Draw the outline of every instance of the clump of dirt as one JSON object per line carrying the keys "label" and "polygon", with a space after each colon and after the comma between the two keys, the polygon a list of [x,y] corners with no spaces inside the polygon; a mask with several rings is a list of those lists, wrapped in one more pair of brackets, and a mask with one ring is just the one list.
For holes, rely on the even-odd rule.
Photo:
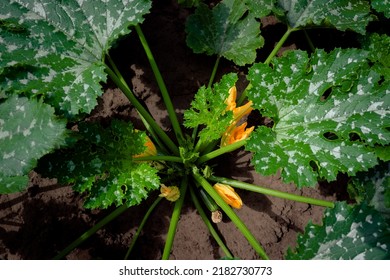
{"label": "clump of dirt", "polygon": [[[115,208],[100,210],[83,209],[83,196],[72,191],[71,186],[62,186],[57,184],[56,179],[41,178],[39,174],[32,172],[28,189],[22,193],[6,195],[0,195],[0,259],[51,259],[76,238]],[[180,120],[185,109],[189,108],[190,103],[198,88],[208,82],[216,58],[200,55],[196,55],[186,46],[184,26],[185,20],[191,11],[178,6],[177,1],[154,1],[151,14],[147,16],[142,26],[164,78]],[[237,190],[244,203],[244,207],[236,212],[264,247],[270,259],[282,259],[287,248],[295,245],[297,234],[303,232],[305,226],[309,220],[319,224],[324,208]],[[119,67],[136,94],[148,107],[151,113],[165,130],[170,130],[170,124],[154,78],[143,50],[134,31],[131,35],[121,40],[112,52],[113,60],[119,62]],[[130,209],[106,226],[68,255],[67,259],[122,259],[146,211],[158,194],[153,192],[150,197],[143,203]],[[218,259],[224,256],[211,236],[190,200],[187,200],[180,219],[170,259]],[[335,193],[322,194],[320,188],[298,190],[291,184],[282,183],[279,175],[263,177],[255,173],[250,163],[251,153],[239,151],[218,159],[219,168],[216,172],[221,176],[230,177],[263,186],[322,199],[335,200]],[[130,259],[160,259],[173,207],[172,203],[164,200],[157,208],[147,223]],[[137,126],[142,126],[132,106],[120,91],[109,84],[97,107],[88,119],[96,121],[106,121],[112,118],[118,118],[131,121]],[[242,259],[255,259],[259,257],[233,224],[226,217],[217,226],[227,245],[236,257]],[[279,40],[280,26],[271,20],[266,22],[263,32],[267,43]],[[245,69],[234,66],[228,61],[222,60],[216,79],[229,72],[236,72],[243,78]]]}

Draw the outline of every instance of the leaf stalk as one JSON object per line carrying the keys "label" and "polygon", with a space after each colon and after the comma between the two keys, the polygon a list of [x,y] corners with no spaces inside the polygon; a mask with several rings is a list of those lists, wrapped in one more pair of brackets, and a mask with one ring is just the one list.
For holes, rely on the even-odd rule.
{"label": "leaf stalk", "polygon": [[[154,143],[158,145],[160,151],[165,152],[163,153],[168,153],[164,145],[160,140],[157,135],[154,131],[152,127],[146,120],[139,112],[137,109],[136,109],[145,127],[150,134],[153,139]],[[129,86],[128,85],[119,70],[116,65],[112,59],[108,54],[107,58],[114,72],[117,76],[123,85],[124,86],[125,86],[130,90]]]}
{"label": "leaf stalk", "polygon": [[231,152],[245,145],[246,141],[247,140],[241,140],[234,143],[220,148],[206,154],[202,156],[198,159],[197,164],[201,164],[214,158],[224,154],[227,153]]}
{"label": "leaf stalk", "polygon": [[126,210],[129,208],[125,204],[120,206],[88,230],[75,240],[63,250],[52,259],[57,260],[58,260],[62,259],[73,250],[89,238],[100,229],[107,224],[113,220],[121,214]]}
{"label": "leaf stalk", "polygon": [[151,156],[135,157],[134,156],[133,161],[167,161],[172,162],[183,163],[183,159],[180,157],[172,156],[158,155],[156,156]]}
{"label": "leaf stalk", "polygon": [[184,175],[180,188],[180,197],[175,203],[167,235],[167,237],[162,256],[162,260],[168,260],[169,258],[174,239],[177,227],[178,222],[180,217],[181,210],[183,205],[188,185],[188,177]]}
{"label": "leaf stalk", "polygon": [[184,139],[180,125],[176,114],[169,94],[164,81],[161,74],[150,48],[140,26],[136,24],[135,28],[148,59],[156,79],[158,85],[160,89],[171,123],[177,139],[179,143],[179,145],[183,145]]}
{"label": "leaf stalk", "polygon": [[208,87],[209,89],[212,85],[214,81],[215,77],[219,64],[221,57],[222,56],[218,56],[214,65],[211,76],[210,77],[209,84],[208,82]]}
{"label": "leaf stalk", "polygon": [[148,111],[144,108],[127,85],[123,83],[113,70],[107,66],[105,70],[113,81],[118,86],[133,105],[137,109],[139,113],[150,125],[160,138],[166,145],[175,155],[179,155],[179,150],[175,143],[174,143],[162,129],[155,121]]}
{"label": "leaf stalk", "polygon": [[269,65],[271,61],[281,48],[288,38],[292,32],[298,30],[293,28],[292,29],[289,25],[286,31],[278,43],[277,43],[272,51],[264,62],[264,64]]}
{"label": "leaf stalk", "polygon": [[215,201],[232,221],[245,237],[253,248],[259,255],[263,259],[269,259],[266,253],[260,244],[242,221],[232,209],[218,194],[213,188],[207,180],[196,172],[193,172],[193,177],[205,190]]}
{"label": "leaf stalk", "polygon": [[149,208],[147,212],[145,214],[134,236],[127,252],[124,258],[125,260],[128,259],[129,255],[131,254],[132,250],[134,247],[137,240],[141,233],[143,228],[147,221],[149,217],[155,208],[162,199],[164,197],[157,197],[157,198]]}
{"label": "leaf stalk", "polygon": [[221,238],[211,222],[207,216],[200,203],[197,197],[193,188],[190,188],[190,192],[191,198],[198,212],[209,231],[217,243],[221,248],[227,257],[233,259],[234,257]]}
{"label": "leaf stalk", "polygon": [[212,175],[208,179],[211,181],[230,185],[234,187],[246,190],[276,197],[290,200],[320,206],[331,208],[334,208],[334,203],[330,201],[323,200],[292,194],[255,185],[235,180],[222,177],[219,177]]}

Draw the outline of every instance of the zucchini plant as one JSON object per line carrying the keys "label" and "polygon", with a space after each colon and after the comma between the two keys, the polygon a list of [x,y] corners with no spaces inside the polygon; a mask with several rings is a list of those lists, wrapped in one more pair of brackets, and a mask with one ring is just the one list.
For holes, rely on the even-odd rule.
{"label": "zucchini plant", "polygon": [[[146,212],[127,254],[127,258],[153,209],[164,198],[175,202],[162,258],[168,260],[185,196],[189,196],[216,241],[228,258],[235,258],[224,243],[215,226],[223,214],[229,217],[262,259],[269,258],[261,243],[253,235],[237,213],[245,202],[235,193],[235,188],[326,207],[321,225],[309,223],[295,248],[289,248],[286,259],[388,259],[390,239],[389,220],[390,194],[389,174],[390,110],[389,84],[390,42],[388,34],[368,32],[367,26],[373,21],[382,22],[389,18],[390,6],[387,1],[373,0],[308,1],[300,0],[223,0],[211,6],[199,1],[178,1],[193,11],[186,21],[187,45],[195,53],[214,56],[216,61],[208,84],[200,87],[180,124],[169,93],[142,28],[142,23],[152,4],[152,0],[49,0],[0,0],[0,193],[11,193],[26,190],[29,173],[34,170],[63,184],[71,184],[75,191],[85,193],[85,207],[104,209],[116,204],[117,209],[58,254],[55,258],[62,258],[97,230],[132,206],[142,203],[152,192],[160,190],[161,194]],[[350,179],[348,190],[355,203],[333,202],[292,194],[215,175],[209,161],[238,149],[244,149],[252,153],[251,162],[257,172],[265,176],[280,172],[283,181],[294,183],[297,188],[316,187],[319,180],[334,181],[339,173],[347,174]],[[131,32],[136,32],[150,63],[172,126],[173,138],[160,127],[123,77],[110,53],[116,43]],[[327,51],[313,47],[311,51],[299,50],[288,51],[278,58],[277,53],[292,33],[321,28],[330,28],[359,34],[358,48],[337,48]],[[87,119],[103,92],[102,87],[108,80],[113,81],[136,109],[143,124],[141,128],[122,120],[112,119],[107,126]],[[270,14],[286,25],[286,31],[264,61],[258,58],[265,41],[261,34],[260,20]],[[236,87],[238,73],[225,74],[219,81],[214,81],[221,58],[247,69],[247,87],[239,94]],[[253,110],[270,120],[270,125],[249,126],[245,119]]]}

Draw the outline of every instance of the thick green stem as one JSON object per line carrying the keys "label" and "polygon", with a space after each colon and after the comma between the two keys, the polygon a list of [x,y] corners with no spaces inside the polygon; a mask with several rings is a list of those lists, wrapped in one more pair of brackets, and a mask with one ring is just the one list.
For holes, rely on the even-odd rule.
{"label": "thick green stem", "polygon": [[[272,59],[274,58],[289,36],[293,31],[295,31],[297,30],[289,27],[285,33],[282,37],[280,41],[277,43],[272,51],[264,62],[265,65],[269,65]],[[250,89],[251,85],[252,84],[249,84],[240,97],[237,103],[239,107],[245,99],[247,94],[247,90]]]}
{"label": "thick green stem", "polygon": [[167,154],[169,153],[164,144],[159,138],[157,134],[154,131],[151,125],[145,120],[141,114],[139,114],[140,117],[143,123],[147,130],[150,134],[152,138],[154,143],[158,146],[159,150],[160,151],[165,154]]}
{"label": "thick green stem", "polygon": [[135,157],[134,156],[133,161],[165,161],[174,162],[183,163],[183,159],[180,157],[172,156],[158,155],[156,156],[151,156]]}
{"label": "thick green stem", "polygon": [[245,145],[246,141],[247,140],[241,140],[232,144],[225,146],[206,154],[202,156],[198,159],[197,164],[201,164],[207,161],[224,154],[230,152],[231,152]]}
{"label": "thick green stem", "polygon": [[213,225],[208,218],[199,201],[193,189],[194,188],[190,188],[190,192],[192,200],[195,206],[203,221],[207,227],[209,231],[217,243],[221,248],[227,257],[233,259],[234,257],[221,238],[218,233],[215,229]]}
{"label": "thick green stem", "polygon": [[215,201],[232,221],[245,237],[261,258],[265,259],[269,259],[266,253],[260,244],[246,226],[242,221],[232,209],[218,194],[213,188],[207,180],[196,172],[193,172],[193,177],[205,190]]}
{"label": "thick green stem", "polygon": [[112,67],[112,69],[120,81],[130,89],[127,84],[121,73],[112,59],[110,55],[108,55],[106,56],[109,62],[111,67]]}
{"label": "thick green stem", "polygon": [[243,92],[240,97],[238,101],[237,102],[237,106],[241,106],[244,101],[246,98],[248,90],[250,90],[252,88],[252,84],[248,84],[248,85]]}
{"label": "thick green stem", "polygon": [[125,260],[128,259],[129,256],[138,238],[141,233],[144,226],[146,222],[156,206],[157,206],[160,201],[161,201],[162,197],[158,197],[149,208],[142,220],[134,236],[127,252],[124,258]]}
{"label": "thick green stem", "polygon": [[212,85],[214,81],[217,70],[219,65],[220,59],[222,57],[218,56],[214,65],[210,79],[208,84],[208,88],[210,88]]}
{"label": "thick green stem", "polygon": [[[160,140],[157,135],[154,131],[152,127],[145,119],[137,110],[142,121],[145,127],[150,134],[152,138],[154,143],[158,146],[160,151],[164,153],[168,153],[164,145]],[[112,59],[108,54],[107,58],[114,72],[123,85],[127,87],[129,91],[131,91],[125,80],[116,65]]]}
{"label": "thick green stem", "polygon": [[227,178],[214,176],[212,174],[208,179],[214,182],[217,182],[229,185],[238,188],[250,191],[281,198],[309,204],[332,208],[334,207],[334,203],[330,201],[323,200],[292,194],[259,186]]}
{"label": "thick green stem", "polygon": [[115,73],[115,72],[108,67],[106,67],[106,71],[110,77],[114,82],[122,91],[132,104],[138,111],[140,115],[144,118],[157,134],[160,138],[165,144],[175,155],[179,155],[179,150],[175,143],[171,140],[168,136],[155,121],[149,113],[138,100],[126,84],[123,83],[120,79]]}
{"label": "thick green stem", "polygon": [[194,151],[195,152],[199,152],[204,148],[204,144],[202,140],[200,139],[202,138],[199,138],[195,146]]}
{"label": "thick green stem", "polygon": [[264,64],[269,65],[274,56],[276,56],[276,55],[287,39],[292,32],[296,30],[288,26],[288,28],[284,35],[282,36],[281,40],[277,43],[272,51],[265,61]]}
{"label": "thick green stem", "polygon": [[156,62],[150,49],[146,39],[139,25],[136,25],[135,28],[148,59],[160,90],[165,104],[167,109],[168,114],[171,121],[174,132],[179,143],[179,145],[183,145],[184,139],[180,125],[167,89],[164,81],[158,67]]}
{"label": "thick green stem", "polygon": [[221,140],[219,139],[218,139],[211,141],[202,151],[202,155],[208,154],[209,153],[213,151]]}
{"label": "thick green stem", "polygon": [[180,197],[175,203],[167,235],[167,237],[162,256],[162,260],[168,260],[169,258],[174,239],[178,222],[180,217],[181,210],[183,205],[186,192],[188,185],[188,178],[186,175],[181,182],[180,191]]}
{"label": "thick green stem", "polygon": [[63,258],[73,250],[85,241],[100,229],[108,223],[124,212],[124,211],[128,209],[127,205],[122,205],[116,209],[104,218],[91,228],[80,236],[80,237],[75,240],[62,251],[52,259],[57,260],[58,260]]}
{"label": "thick green stem", "polygon": [[312,52],[315,52],[316,49],[311,39],[306,30],[303,30],[305,35],[305,37],[307,41]]}
{"label": "thick green stem", "polygon": [[212,143],[217,143],[214,141],[205,141],[207,142],[203,141],[200,137],[195,145],[194,152],[201,154],[204,152],[204,151],[208,146],[214,144]]}

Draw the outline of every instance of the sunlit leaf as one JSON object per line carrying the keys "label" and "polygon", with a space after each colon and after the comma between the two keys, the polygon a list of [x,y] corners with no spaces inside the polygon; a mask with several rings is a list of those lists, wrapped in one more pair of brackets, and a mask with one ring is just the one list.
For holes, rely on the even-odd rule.
{"label": "sunlit leaf", "polygon": [[370,14],[370,8],[369,1],[363,0],[277,0],[278,6],[287,12],[286,17],[287,23],[293,28],[299,28],[313,25],[318,26],[324,26],[328,25],[333,26],[339,30],[343,31],[347,30],[351,30],[365,35],[365,29],[369,22],[372,18]]}
{"label": "sunlit leaf", "polygon": [[370,70],[367,61],[367,52],[355,49],[334,50],[329,54],[319,50],[309,59],[306,53],[299,51],[291,52],[284,57],[273,60],[272,67],[262,64],[253,65],[248,76],[252,86],[248,93],[249,98],[254,102],[254,107],[261,111],[263,115],[273,119],[274,124],[272,128],[261,126],[253,134],[247,145],[247,149],[254,152],[253,163],[257,171],[265,175],[275,174],[280,169],[285,181],[291,181],[300,186],[314,186],[319,177],[330,181],[335,180],[338,173],[343,172],[353,176],[358,171],[365,170],[377,164],[377,158],[370,148],[378,144],[385,145],[390,142],[390,116],[389,81],[380,82],[381,78],[377,72]]}
{"label": "sunlit leaf", "polygon": [[315,225],[311,222],[306,226],[304,234],[298,237],[298,244],[296,248],[287,252],[286,259],[296,259],[307,260],[311,259],[332,260],[385,260],[390,258],[390,232],[389,225],[375,209],[364,204],[355,206],[348,205],[344,202],[338,202],[334,209],[327,209],[325,213],[322,225]]}
{"label": "sunlit leaf", "polygon": [[191,108],[185,111],[184,116],[185,119],[184,124],[186,127],[193,128],[200,126],[204,126],[200,132],[199,135],[202,141],[205,142],[221,138],[221,137],[233,119],[233,115],[231,111],[226,111],[227,105],[225,102],[229,95],[229,89],[234,86],[237,79],[237,74],[229,74],[224,76],[219,83],[214,84],[212,88],[201,87],[196,94],[194,99],[191,104]]}
{"label": "sunlit leaf", "polygon": [[89,113],[97,103],[96,98],[102,94],[100,83],[106,80],[104,57],[117,38],[130,32],[128,27],[142,22],[144,16],[150,9],[151,1],[143,0],[98,0],[94,1],[76,0],[63,1],[59,0],[25,0],[7,1],[1,0],[0,6],[0,88],[11,94],[22,92],[31,95],[44,95],[45,101],[67,115],[75,115],[81,112]]}
{"label": "sunlit leaf", "polygon": [[63,143],[65,138],[65,122],[58,119],[54,116],[54,109],[48,105],[41,102],[23,97],[13,96],[0,105],[0,193],[8,193],[20,191],[27,187],[28,176],[27,175],[36,165],[38,159],[45,154],[51,151],[56,147]]}
{"label": "sunlit leaf", "polygon": [[[373,18],[370,14],[370,3],[366,0],[280,0],[245,0],[249,8],[259,19],[272,13],[293,28],[308,28],[314,26],[331,26],[336,28],[341,31],[350,30],[363,34],[365,34],[366,27]],[[381,3],[377,5],[382,9],[387,5]],[[380,0],[375,2],[384,2]]]}

